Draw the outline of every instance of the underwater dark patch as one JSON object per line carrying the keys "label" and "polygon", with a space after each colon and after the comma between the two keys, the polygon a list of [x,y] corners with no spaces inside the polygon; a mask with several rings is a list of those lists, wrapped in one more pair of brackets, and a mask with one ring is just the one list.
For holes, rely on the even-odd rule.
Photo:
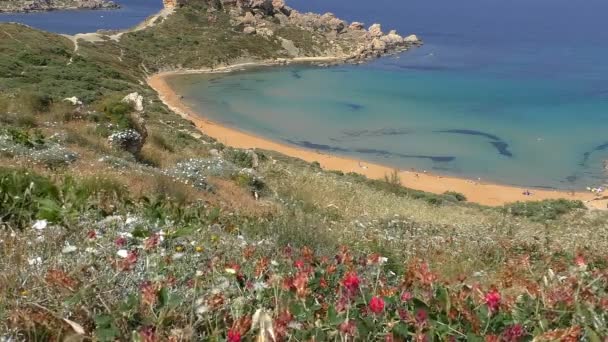
{"label": "underwater dark patch", "polygon": [[490,143],[498,150],[498,151],[501,155],[509,157],[513,157],[513,154],[508,150],[508,146],[510,146],[506,143],[501,141],[494,141]]}
{"label": "underwater dark patch", "polygon": [[444,133],[459,134],[475,136],[483,136],[495,141],[502,141],[504,140],[495,135],[488,133],[480,131],[465,129],[448,129],[450,130],[446,130],[434,131],[437,133]]}

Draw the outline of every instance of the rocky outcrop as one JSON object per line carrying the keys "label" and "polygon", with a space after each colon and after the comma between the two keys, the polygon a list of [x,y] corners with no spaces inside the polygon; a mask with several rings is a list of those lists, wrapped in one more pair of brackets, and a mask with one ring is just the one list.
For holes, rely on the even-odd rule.
{"label": "rocky outcrop", "polygon": [[117,8],[120,6],[113,1],[109,0],[13,0],[9,1],[0,1],[0,12],[25,12],[46,11],[57,10],[80,9],[110,9]]}
{"label": "rocky outcrop", "polygon": [[378,38],[379,38],[384,35],[383,34],[382,29],[380,24],[373,24],[373,25],[369,27],[368,31],[371,36],[371,37]]}
{"label": "rocky outcrop", "polygon": [[129,94],[122,99],[122,103],[123,102],[131,104],[136,111],[141,112],[144,110],[143,101],[143,96],[136,92]]}

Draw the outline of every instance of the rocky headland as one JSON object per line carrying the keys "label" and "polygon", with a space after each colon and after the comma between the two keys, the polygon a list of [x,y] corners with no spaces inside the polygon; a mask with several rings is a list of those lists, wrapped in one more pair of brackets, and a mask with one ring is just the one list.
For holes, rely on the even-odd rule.
{"label": "rocky headland", "polygon": [[110,9],[119,8],[119,6],[116,2],[109,0],[0,0],[0,13],[23,12],[34,12],[58,10],[87,9]]}

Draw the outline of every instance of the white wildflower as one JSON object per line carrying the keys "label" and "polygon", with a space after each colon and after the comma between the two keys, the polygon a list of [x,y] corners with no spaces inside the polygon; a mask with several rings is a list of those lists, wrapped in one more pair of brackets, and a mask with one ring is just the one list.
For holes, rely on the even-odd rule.
{"label": "white wildflower", "polygon": [[225,272],[231,274],[235,274],[237,273],[235,269],[231,268],[227,268],[226,267]]}
{"label": "white wildflower", "polygon": [[92,254],[98,254],[98,250],[94,248],[90,247],[87,247],[85,250],[85,252]]}
{"label": "white wildflower", "polygon": [[28,259],[28,264],[31,266],[35,265],[39,265],[42,264],[42,260],[41,257],[34,257],[36,258]]}
{"label": "white wildflower", "polygon": [[184,253],[175,253],[172,257],[173,260],[178,260],[183,258],[184,257]]}
{"label": "white wildflower", "polygon": [[33,226],[31,227],[37,230],[43,230],[47,227],[48,223],[47,220],[37,220]]}
{"label": "white wildflower", "polygon": [[117,255],[122,258],[126,258],[127,257],[129,252],[127,250],[123,249],[120,250],[116,252]]}
{"label": "white wildflower", "polygon": [[75,246],[70,245],[68,244],[62,249],[62,253],[67,254],[75,252],[78,248]]}

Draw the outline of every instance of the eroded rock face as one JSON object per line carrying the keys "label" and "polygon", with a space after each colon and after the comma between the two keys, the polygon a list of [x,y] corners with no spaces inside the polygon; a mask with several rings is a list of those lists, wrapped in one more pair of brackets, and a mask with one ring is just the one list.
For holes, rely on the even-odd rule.
{"label": "eroded rock face", "polygon": [[391,30],[390,33],[382,37],[379,39],[386,43],[387,46],[396,46],[404,43],[404,38],[398,34],[397,34],[395,30]]}
{"label": "eroded rock face", "polygon": [[380,24],[373,24],[373,25],[369,27],[368,31],[372,37],[377,38],[378,38],[384,35],[383,34],[382,29]]}
{"label": "eroded rock face", "polygon": [[134,109],[139,112],[141,112],[144,110],[143,101],[143,96],[136,92],[129,94],[123,98],[122,102],[128,103],[132,104]]}
{"label": "eroded rock face", "polygon": [[359,22],[353,22],[349,25],[349,29],[352,30],[364,30],[364,24]]}
{"label": "eroded rock face", "polygon": [[387,49],[387,45],[386,42],[379,38],[374,38],[374,39],[371,46],[373,51],[383,52]]}
{"label": "eroded rock face", "polygon": [[248,34],[255,34],[256,32],[256,28],[255,28],[251,26],[247,26],[243,29],[243,33]]}
{"label": "eroded rock face", "polygon": [[404,42],[412,43],[416,43],[420,42],[419,38],[414,34],[413,34],[404,38]]}

